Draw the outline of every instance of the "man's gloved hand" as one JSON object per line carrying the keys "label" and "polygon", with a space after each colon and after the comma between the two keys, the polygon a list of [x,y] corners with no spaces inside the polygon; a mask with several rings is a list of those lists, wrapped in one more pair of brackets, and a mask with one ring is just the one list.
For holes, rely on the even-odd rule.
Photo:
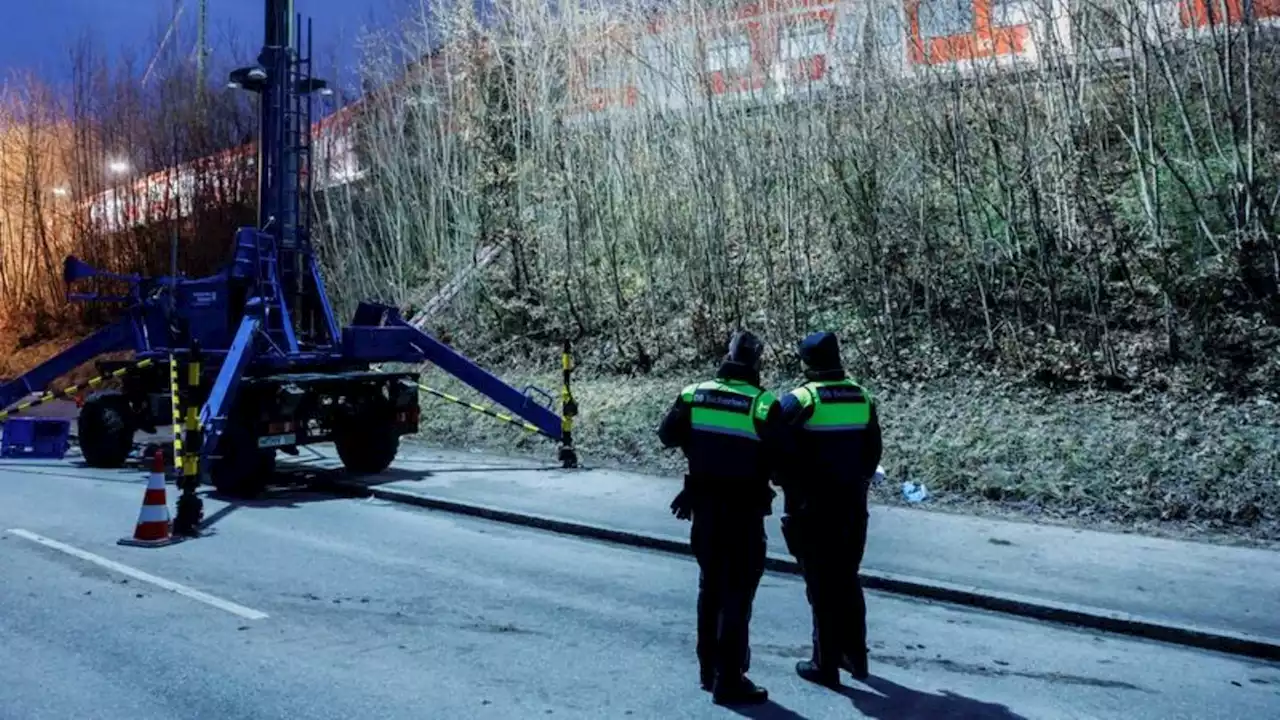
{"label": "man's gloved hand", "polygon": [[683,490],[675,496],[670,506],[672,513],[677,519],[684,520],[691,519],[692,505],[690,494],[688,490]]}

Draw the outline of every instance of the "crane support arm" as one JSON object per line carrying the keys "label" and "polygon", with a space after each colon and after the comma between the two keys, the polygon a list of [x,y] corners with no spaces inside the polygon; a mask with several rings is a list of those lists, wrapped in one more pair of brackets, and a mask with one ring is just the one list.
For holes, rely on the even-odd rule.
{"label": "crane support arm", "polygon": [[111,324],[102,328],[21,376],[0,386],[0,409],[6,408],[30,394],[42,391],[54,380],[102,354],[131,348],[135,341],[133,319],[127,315]]}
{"label": "crane support arm", "polygon": [[233,405],[242,374],[252,359],[254,352],[254,344],[261,326],[261,318],[254,313],[246,312],[230,348],[222,364],[206,401],[199,414],[199,427],[204,431],[201,455],[208,458],[216,450],[217,442],[225,426],[227,412]]}
{"label": "crane support arm", "polygon": [[447,345],[406,322],[396,308],[381,304],[364,302],[357,309],[352,325],[343,329],[343,349],[346,357],[368,362],[431,362],[519,417],[527,421],[547,436],[558,441],[562,438],[561,417],[531,396],[531,391],[541,395],[551,404],[555,399],[545,392],[531,386],[523,392],[508,384]]}

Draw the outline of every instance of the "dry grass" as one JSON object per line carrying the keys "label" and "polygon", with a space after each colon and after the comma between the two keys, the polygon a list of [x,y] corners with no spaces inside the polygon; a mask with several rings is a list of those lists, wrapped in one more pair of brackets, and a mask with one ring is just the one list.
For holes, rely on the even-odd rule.
{"label": "dry grass", "polygon": [[[1280,543],[1280,407],[1264,399],[1242,405],[1208,398],[1077,393],[1058,395],[982,381],[952,381],[878,388],[886,437],[885,467],[890,481],[875,490],[879,502],[899,503],[898,484],[908,478],[925,483],[932,495],[926,507],[1087,526],[1235,542]],[[576,425],[578,443],[589,463],[631,467],[660,474],[679,474],[684,470],[679,454],[663,452],[654,433],[673,396],[694,376],[629,379],[585,376],[574,380],[582,412]],[[551,442],[442,402],[436,411],[424,413],[421,439],[432,444],[504,452],[533,453],[554,459]],[[554,392],[559,382],[554,374],[513,372],[504,376],[518,388],[530,383]],[[431,385],[472,397],[476,394],[441,373],[428,371],[424,378]],[[775,379],[773,387],[791,386]]]}

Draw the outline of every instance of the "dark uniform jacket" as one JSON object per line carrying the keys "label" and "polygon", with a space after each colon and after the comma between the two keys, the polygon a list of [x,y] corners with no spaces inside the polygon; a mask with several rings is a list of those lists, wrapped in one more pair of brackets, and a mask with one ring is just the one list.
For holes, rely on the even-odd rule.
{"label": "dark uniform jacket", "polygon": [[[759,374],[738,363],[726,362],[717,370],[716,381],[757,394],[757,402],[746,403],[740,394],[701,390],[694,392],[699,386],[693,386],[677,397],[657,431],[664,447],[682,449],[688,461],[689,468],[685,488],[695,508],[764,515],[770,514],[774,493],[768,484],[776,468],[780,414],[776,399],[761,388]],[[748,414],[749,423],[743,418],[743,424],[755,432],[714,431],[693,426],[693,408],[698,405]]]}
{"label": "dark uniform jacket", "polygon": [[[850,502],[865,503],[866,491],[882,456],[882,436],[874,400],[863,389],[849,381],[843,369],[836,368],[831,370],[807,371],[806,376],[811,383],[783,396],[780,400],[781,445],[785,465],[779,476],[779,484],[783,488],[786,513],[792,513],[805,509],[818,510],[824,505],[845,506]],[[854,429],[806,428],[815,411],[815,402],[802,402],[801,394],[813,389],[831,401],[846,403],[866,403],[869,407],[865,425]]]}

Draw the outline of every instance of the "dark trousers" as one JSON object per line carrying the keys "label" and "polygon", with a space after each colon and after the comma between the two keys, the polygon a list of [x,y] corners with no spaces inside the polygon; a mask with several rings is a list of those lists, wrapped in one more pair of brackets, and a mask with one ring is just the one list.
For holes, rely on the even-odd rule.
{"label": "dark trousers", "polygon": [[766,553],[766,539],[763,519],[760,515],[722,514],[694,511],[690,542],[700,569],[697,605],[697,654],[704,677],[718,674],[732,682],[747,672],[750,658],[748,631],[755,594],[762,578]]}
{"label": "dark trousers", "polygon": [[856,662],[866,657],[866,612],[865,597],[858,575],[865,548],[868,515],[865,504],[841,507],[827,507],[820,512],[789,514],[782,519],[788,547],[801,566],[813,620],[813,662],[824,670],[839,668],[842,654]]}

